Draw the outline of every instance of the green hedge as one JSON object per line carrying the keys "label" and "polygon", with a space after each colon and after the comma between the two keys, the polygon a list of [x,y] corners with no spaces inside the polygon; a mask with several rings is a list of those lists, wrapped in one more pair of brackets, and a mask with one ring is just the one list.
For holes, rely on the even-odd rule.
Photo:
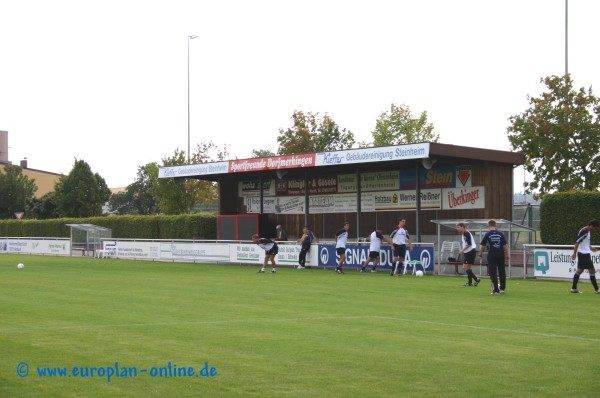
{"label": "green hedge", "polygon": [[[573,191],[545,195],[540,206],[540,218],[541,238],[544,244],[561,244],[570,245],[574,244],[579,230],[593,219],[600,219],[600,192],[586,191]],[[600,233],[596,232],[593,236],[593,244],[597,245],[600,244]]]}
{"label": "green hedge", "polygon": [[213,214],[194,214],[190,215],[166,216],[119,216],[84,218],[66,218],[46,220],[0,220],[0,236],[7,237],[70,237],[70,228],[65,224],[92,224],[112,229],[112,238],[163,239],[216,239],[217,231],[217,216]]}

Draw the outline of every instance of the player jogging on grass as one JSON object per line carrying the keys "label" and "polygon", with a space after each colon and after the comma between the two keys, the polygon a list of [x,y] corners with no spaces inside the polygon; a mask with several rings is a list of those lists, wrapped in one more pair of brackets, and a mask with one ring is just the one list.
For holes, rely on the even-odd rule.
{"label": "player jogging on grass", "polygon": [[376,230],[371,233],[370,238],[370,242],[369,253],[362,266],[361,272],[366,272],[366,268],[371,260],[373,260],[373,264],[371,272],[377,272],[376,268],[380,260],[380,256],[381,244],[384,238],[380,229],[376,228]]}
{"label": "player jogging on grass", "polygon": [[335,270],[337,274],[344,274],[342,267],[344,262],[346,258],[345,254],[348,237],[348,232],[350,227],[350,223],[346,220],[343,225],[343,228],[336,232],[336,254],[340,257]]}
{"label": "player jogging on grass", "polygon": [[577,260],[577,268],[573,278],[572,287],[570,292],[578,294],[582,292],[577,289],[577,284],[584,269],[587,269],[589,273],[589,277],[595,291],[595,293],[600,294],[600,290],[597,283],[595,275],[596,271],[591,258],[591,252],[595,252],[598,250],[591,246],[592,232],[597,230],[600,226],[600,221],[594,219],[589,222],[588,225],[580,229],[574,248],[572,256],[573,261]]}

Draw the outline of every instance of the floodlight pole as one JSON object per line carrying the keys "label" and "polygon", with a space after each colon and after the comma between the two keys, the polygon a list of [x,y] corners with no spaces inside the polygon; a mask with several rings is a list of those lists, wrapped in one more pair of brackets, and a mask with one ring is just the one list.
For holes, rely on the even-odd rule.
{"label": "floodlight pole", "polygon": [[187,143],[187,155],[188,165],[190,162],[190,40],[197,38],[199,36],[193,35],[188,35],[187,61],[187,91],[188,99],[187,97],[188,107],[187,111],[188,117]]}
{"label": "floodlight pole", "polygon": [[568,0],[565,0],[565,79],[567,78],[568,72]]}

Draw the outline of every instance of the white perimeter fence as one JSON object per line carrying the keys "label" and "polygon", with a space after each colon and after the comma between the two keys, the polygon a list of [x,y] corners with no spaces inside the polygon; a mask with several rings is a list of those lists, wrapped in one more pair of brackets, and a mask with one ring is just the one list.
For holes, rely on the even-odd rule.
{"label": "white perimeter fence", "polygon": [[[0,253],[67,256],[78,255],[94,256],[100,253],[109,257],[163,261],[181,261],[199,263],[216,263],[261,264],[264,258],[264,251],[258,245],[245,241],[210,241],[164,240],[110,239],[103,240],[101,247],[84,250],[77,248],[72,249],[69,238],[0,238]],[[527,266],[523,267],[523,277],[571,279],[577,266],[571,259],[573,249],[573,245],[554,245],[524,244],[522,264],[530,265],[533,270],[533,275],[527,271]],[[306,266],[330,267],[335,265],[335,249],[332,242],[321,242],[313,245],[306,259]],[[279,246],[279,253],[276,258],[278,265],[297,266],[301,246],[295,242],[281,242]],[[353,242],[348,245],[347,266],[355,268],[360,266],[368,254],[368,243]],[[427,244],[417,244],[419,256],[414,258],[429,272],[439,273],[439,269],[434,270],[433,254],[438,254],[431,242]],[[383,245],[381,253],[381,267],[392,267],[392,256],[388,245]],[[592,259],[600,278],[600,251],[592,253]],[[479,269],[481,275],[484,271],[485,265]],[[411,260],[410,253],[407,261]]]}

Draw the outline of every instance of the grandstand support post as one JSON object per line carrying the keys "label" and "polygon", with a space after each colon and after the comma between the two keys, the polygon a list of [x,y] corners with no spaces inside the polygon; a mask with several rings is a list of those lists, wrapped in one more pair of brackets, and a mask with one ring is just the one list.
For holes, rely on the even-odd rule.
{"label": "grandstand support post", "polygon": [[360,236],[360,230],[361,224],[360,226],[361,206],[361,174],[359,169],[357,168],[356,172],[357,190],[357,199],[356,220],[357,241]]}
{"label": "grandstand support post", "polygon": [[304,200],[305,220],[304,225],[309,225],[309,195],[308,174],[307,170],[304,170],[304,182],[305,196]]}
{"label": "grandstand support post", "polygon": [[420,226],[421,220],[420,221],[421,211],[421,197],[420,192],[421,194],[420,179],[420,169],[421,163],[417,161],[416,166],[416,209],[415,222],[416,224],[415,228],[416,242],[421,242]]}

